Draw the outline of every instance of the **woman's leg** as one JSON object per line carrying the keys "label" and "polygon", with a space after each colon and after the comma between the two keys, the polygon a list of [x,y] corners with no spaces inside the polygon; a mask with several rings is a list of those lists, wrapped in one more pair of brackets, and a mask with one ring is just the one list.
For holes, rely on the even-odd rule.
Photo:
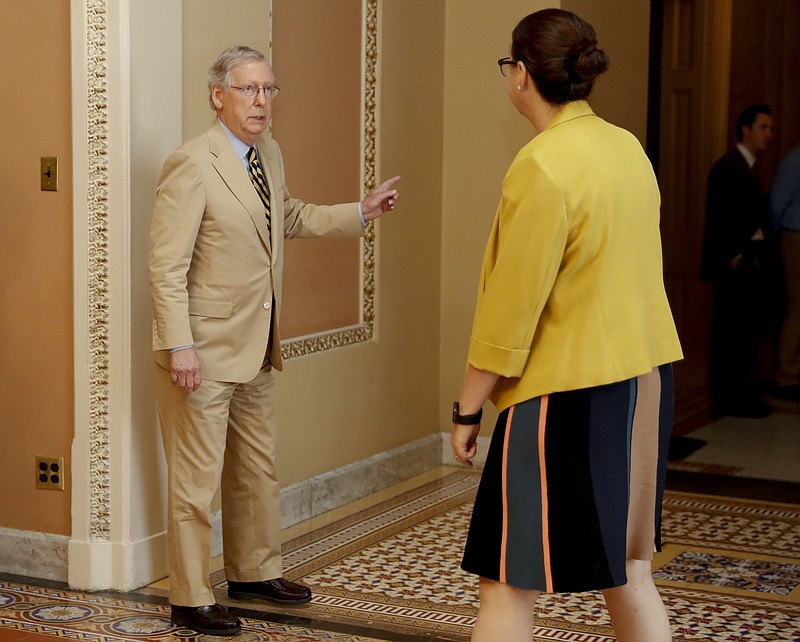
{"label": "woman's leg", "polygon": [[622,586],[602,591],[603,596],[610,614],[613,628],[619,642],[669,642],[672,638],[666,610],[652,579],[651,563],[647,561],[629,559],[626,564],[628,583]]}
{"label": "woman's leg", "polygon": [[533,626],[534,605],[539,595],[539,591],[525,590],[481,577],[480,582],[480,608],[476,624],[471,638],[472,642],[530,642]]}

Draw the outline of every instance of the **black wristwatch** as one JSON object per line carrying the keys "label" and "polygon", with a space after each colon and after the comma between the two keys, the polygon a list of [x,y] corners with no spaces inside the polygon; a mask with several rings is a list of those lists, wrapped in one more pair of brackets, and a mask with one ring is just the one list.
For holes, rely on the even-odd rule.
{"label": "black wristwatch", "polygon": [[459,402],[457,401],[453,403],[452,416],[452,421],[454,424],[467,425],[474,425],[480,423],[482,416],[483,408],[479,409],[476,413],[467,415],[461,415],[459,411]]}

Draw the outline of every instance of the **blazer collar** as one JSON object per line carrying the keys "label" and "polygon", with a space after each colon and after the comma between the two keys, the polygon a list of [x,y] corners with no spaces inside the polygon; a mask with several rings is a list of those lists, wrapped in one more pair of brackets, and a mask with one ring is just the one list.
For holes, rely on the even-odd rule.
{"label": "blazer collar", "polygon": [[563,105],[554,117],[548,124],[544,131],[551,129],[562,123],[584,116],[595,115],[593,111],[587,102],[583,100],[569,102]]}
{"label": "blazer collar", "polygon": [[[271,242],[267,229],[264,206],[253,186],[248,175],[230,142],[217,121],[207,132],[210,154],[214,157],[212,163],[216,170],[231,192],[245,208],[251,218],[268,253],[271,253]],[[269,185],[273,184],[266,167],[266,152],[260,139],[257,144]]]}

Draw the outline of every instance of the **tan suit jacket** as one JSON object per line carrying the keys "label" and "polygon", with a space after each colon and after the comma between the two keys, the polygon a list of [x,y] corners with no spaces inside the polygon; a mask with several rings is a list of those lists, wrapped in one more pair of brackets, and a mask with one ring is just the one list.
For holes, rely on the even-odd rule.
{"label": "tan suit jacket", "polygon": [[357,203],[329,206],[309,205],[291,197],[284,181],[284,166],[278,143],[264,134],[256,143],[271,191],[271,234],[268,234],[264,206],[220,124],[216,123],[205,133],[181,146],[168,157],[161,172],[151,228],[149,266],[154,319],[153,342],[156,361],[167,369],[169,349],[193,344],[199,357],[204,379],[232,382],[250,382],[261,368],[272,332],[271,364],[281,370],[279,319],[282,296],[283,238],[360,236],[363,232]]}

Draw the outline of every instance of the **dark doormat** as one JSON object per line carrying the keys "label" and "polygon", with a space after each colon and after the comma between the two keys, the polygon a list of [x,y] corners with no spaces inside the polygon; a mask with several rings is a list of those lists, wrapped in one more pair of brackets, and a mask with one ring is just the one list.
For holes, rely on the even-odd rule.
{"label": "dark doormat", "polygon": [[670,439],[668,454],[668,461],[678,461],[682,460],[708,443],[704,440],[683,436],[672,436]]}

